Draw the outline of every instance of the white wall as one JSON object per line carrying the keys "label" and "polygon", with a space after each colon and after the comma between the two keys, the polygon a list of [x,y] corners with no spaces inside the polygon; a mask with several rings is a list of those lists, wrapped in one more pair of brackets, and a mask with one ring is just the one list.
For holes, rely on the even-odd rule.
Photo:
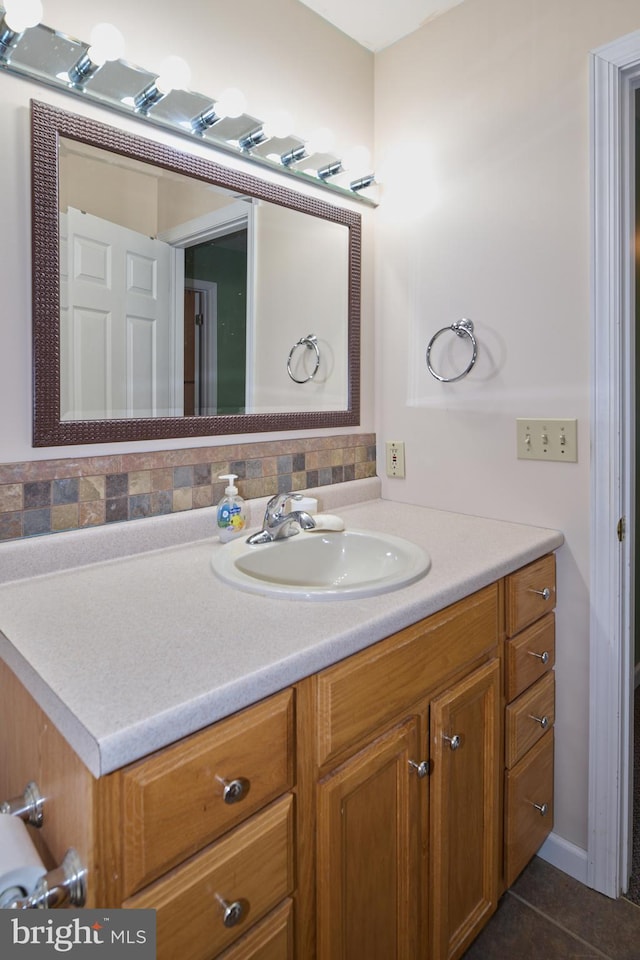
{"label": "white wall", "polygon": [[[256,327],[254,345],[253,412],[286,411],[340,410],[345,408],[348,392],[348,354],[349,231],[346,225],[308,216],[271,203],[260,203],[255,209],[255,268]],[[304,380],[317,370],[312,380],[302,384],[294,382],[288,375],[286,361],[292,346],[310,333],[317,337],[319,360],[314,350],[305,346],[298,347],[291,358],[292,373],[299,380]]]}
{"label": "white wall", "polygon": [[[127,42],[125,58],[151,70],[170,52],[186,57],[192,68],[192,89],[216,97],[228,86],[239,86],[247,97],[249,110],[259,117],[274,106],[288,109],[296,119],[295,130],[302,134],[322,125],[331,126],[345,148],[362,142],[373,145],[373,56],[296,0],[235,0],[230,4],[185,0],[179,7],[164,0],[111,0],[108,11],[95,0],[46,0],[44,23],[87,41],[92,27],[106,17],[123,31]],[[90,106],[81,100],[2,72],[0,76],[0,166],[3,181],[2,226],[0,233],[0,286],[3,296],[0,318],[0,462],[87,456],[215,444],[216,438],[172,440],[32,449],[31,444],[31,205],[29,103],[31,97],[170,144],[237,167],[244,163],[178,137],[167,135],[139,121]],[[352,202],[351,207],[363,213],[363,351],[362,430],[373,431],[372,211]],[[222,444],[295,435],[285,433],[221,437]],[[299,431],[295,436],[322,435],[327,430]],[[245,163],[244,168],[255,175],[262,169]],[[337,428],[333,433],[353,433],[352,428]],[[320,189],[316,195],[329,199]]]}
{"label": "white wall", "polygon": [[[406,441],[406,480],[383,480],[384,497],[561,529],[567,540],[558,557],[556,784],[555,833],[581,849],[587,846],[589,555],[589,256],[588,53],[592,49],[640,27],[640,10],[634,0],[469,0],[376,56],[377,167],[385,184],[377,219],[376,267],[378,384],[376,424],[380,446],[387,438]],[[516,417],[577,417],[579,428],[577,465],[516,460]],[[478,363],[467,379],[455,384],[439,384],[427,371],[424,352],[433,333],[465,315],[474,321],[479,345]]]}

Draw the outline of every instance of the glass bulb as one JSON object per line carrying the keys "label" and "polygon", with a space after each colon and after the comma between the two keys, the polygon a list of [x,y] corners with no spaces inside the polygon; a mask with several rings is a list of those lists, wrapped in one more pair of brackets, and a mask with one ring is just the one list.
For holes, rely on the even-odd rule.
{"label": "glass bulb", "polygon": [[88,52],[89,59],[94,63],[101,66],[106,62],[119,59],[123,56],[125,43],[122,33],[114,25],[107,23],[99,23],[92,30],[90,36],[90,46]]}
{"label": "glass bulb", "polygon": [[165,95],[175,89],[188,89],[191,79],[191,74],[190,67],[183,58],[174,55],[170,55],[161,62],[159,75],[155,83],[158,90]]}
{"label": "glass bulb", "polygon": [[220,97],[215,103],[215,110],[217,115],[222,118],[226,117],[233,118],[238,117],[245,113],[246,107],[246,99],[242,91],[236,88],[227,88],[221,93]]}
{"label": "glass bulb", "polygon": [[272,112],[262,125],[262,130],[266,138],[285,138],[292,133],[294,123],[292,115],[284,110],[278,110]]}
{"label": "glass bulb", "polygon": [[16,33],[20,33],[27,29],[35,26],[41,21],[43,14],[43,8],[41,0],[4,0],[5,14],[4,19],[7,26]]}

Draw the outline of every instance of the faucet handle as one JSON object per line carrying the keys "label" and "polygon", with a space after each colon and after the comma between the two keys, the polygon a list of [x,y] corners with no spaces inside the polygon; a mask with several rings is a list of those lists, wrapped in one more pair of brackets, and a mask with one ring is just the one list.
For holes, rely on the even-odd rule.
{"label": "faucet handle", "polygon": [[274,514],[282,510],[286,503],[289,499],[298,500],[302,499],[302,494],[290,492],[280,493],[275,495],[268,501],[267,508],[267,514]]}

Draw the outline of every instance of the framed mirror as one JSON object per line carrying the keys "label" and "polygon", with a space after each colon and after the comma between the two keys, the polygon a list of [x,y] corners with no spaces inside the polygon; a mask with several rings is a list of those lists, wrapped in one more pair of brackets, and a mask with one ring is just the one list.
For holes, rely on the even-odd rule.
{"label": "framed mirror", "polygon": [[188,153],[32,100],[33,446],[41,446],[235,434],[355,425],[359,424],[361,215]]}

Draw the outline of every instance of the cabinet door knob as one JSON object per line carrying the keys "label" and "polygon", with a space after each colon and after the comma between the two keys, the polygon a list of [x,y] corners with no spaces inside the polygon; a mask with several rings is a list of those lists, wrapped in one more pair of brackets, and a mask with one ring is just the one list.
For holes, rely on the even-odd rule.
{"label": "cabinet door knob", "polygon": [[216,779],[223,785],[223,791],[222,795],[225,803],[232,804],[243,800],[247,795],[250,789],[250,781],[245,778],[239,778],[229,781],[216,775]]}
{"label": "cabinet door knob", "polygon": [[532,803],[533,807],[538,810],[542,817],[546,816],[548,812],[548,805],[546,802],[541,804],[536,803]]}
{"label": "cabinet door knob", "polygon": [[222,919],[225,927],[233,927],[243,920],[246,915],[249,906],[248,901],[239,899],[233,902],[229,902],[217,894],[216,897],[223,911]]}
{"label": "cabinet door knob", "polygon": [[530,719],[531,719],[540,724],[543,730],[547,729],[549,725],[549,720],[548,716],[544,715],[540,717],[533,715],[529,715]]}
{"label": "cabinet door knob", "polygon": [[537,653],[530,650],[528,654],[539,659],[546,665],[549,661],[549,655],[548,651],[544,651],[541,653]]}
{"label": "cabinet door knob", "polygon": [[430,770],[430,762],[427,760],[417,763],[413,761],[409,760],[409,766],[413,769],[415,769],[418,777],[423,778],[429,774]]}
{"label": "cabinet door knob", "polygon": [[532,588],[529,592],[542,596],[545,601],[549,600],[551,596],[551,592],[550,588],[546,587],[541,590],[537,590]]}
{"label": "cabinet door knob", "polygon": [[451,751],[456,750],[462,745],[462,738],[460,735],[456,734],[450,737],[444,734],[442,739],[449,743]]}

